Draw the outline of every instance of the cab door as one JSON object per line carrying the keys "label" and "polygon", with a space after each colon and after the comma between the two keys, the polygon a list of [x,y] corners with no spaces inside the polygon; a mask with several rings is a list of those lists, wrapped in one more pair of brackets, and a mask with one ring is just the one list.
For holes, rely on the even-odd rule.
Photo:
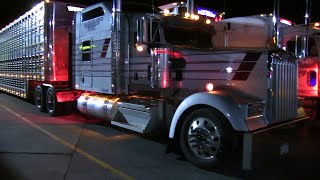
{"label": "cab door", "polygon": [[82,43],[80,46],[81,55],[80,70],[80,88],[84,90],[91,90],[93,82],[92,84],[92,80],[93,77],[92,72],[92,39],[91,37],[87,37],[82,39]]}

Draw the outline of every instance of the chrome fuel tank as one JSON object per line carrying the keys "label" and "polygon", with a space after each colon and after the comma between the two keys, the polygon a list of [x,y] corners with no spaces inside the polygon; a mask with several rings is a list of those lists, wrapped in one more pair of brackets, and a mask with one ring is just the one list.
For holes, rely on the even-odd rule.
{"label": "chrome fuel tank", "polygon": [[117,109],[116,102],[120,99],[117,97],[109,96],[97,94],[84,93],[78,98],[77,103],[77,107],[78,109],[81,113],[90,115],[108,120],[112,120],[115,115],[117,111]]}

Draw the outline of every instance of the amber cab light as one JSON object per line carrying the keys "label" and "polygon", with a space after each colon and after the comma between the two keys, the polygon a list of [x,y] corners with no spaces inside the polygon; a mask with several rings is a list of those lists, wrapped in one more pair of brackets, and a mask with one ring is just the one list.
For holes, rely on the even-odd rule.
{"label": "amber cab light", "polygon": [[206,86],[206,90],[209,91],[213,91],[214,87],[215,86],[211,83],[207,83]]}

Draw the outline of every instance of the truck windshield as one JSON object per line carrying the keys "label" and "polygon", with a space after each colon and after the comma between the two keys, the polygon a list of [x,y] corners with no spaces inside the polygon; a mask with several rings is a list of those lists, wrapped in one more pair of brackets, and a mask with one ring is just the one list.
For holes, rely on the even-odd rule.
{"label": "truck windshield", "polygon": [[168,27],[168,26],[164,28],[164,33],[166,42],[174,45],[178,45],[189,46],[195,48],[211,48],[213,47],[212,40],[212,33],[209,32],[204,29],[204,27],[180,28],[182,27]]}

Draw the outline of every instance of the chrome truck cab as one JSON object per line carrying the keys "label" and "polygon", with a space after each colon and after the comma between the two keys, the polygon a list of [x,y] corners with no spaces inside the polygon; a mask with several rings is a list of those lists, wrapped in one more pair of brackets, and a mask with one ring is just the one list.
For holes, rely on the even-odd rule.
{"label": "chrome truck cab", "polygon": [[151,133],[158,130],[168,130],[170,139],[176,139],[187,159],[200,167],[210,167],[218,165],[233,146],[235,132],[248,133],[283,123],[306,118],[302,109],[298,108],[296,83],[297,65],[296,58],[287,54],[282,50],[275,48],[216,48],[212,39],[214,27],[205,23],[202,18],[197,18],[177,16],[168,16],[144,9],[140,11],[136,9],[126,9],[125,3],[121,5],[118,1],[111,4],[101,3],[88,7],[77,13],[75,20],[73,64],[74,89],[85,91],[77,101],[77,107],[80,112],[103,118],[115,125],[142,133]]}
{"label": "chrome truck cab", "polygon": [[[211,38],[214,33],[214,28],[200,21],[195,22],[176,16],[165,16],[160,19],[153,17],[144,17],[137,21],[138,26],[143,27],[149,27],[151,23],[156,22],[156,27],[142,29],[138,33],[136,47],[142,50],[149,48],[151,57],[150,72],[150,87],[154,88],[169,89],[175,91],[176,98],[180,98],[182,102],[175,113],[172,126],[179,115],[177,115],[182,106],[186,106],[185,110],[197,104],[205,104],[213,106],[223,113],[226,117],[230,117],[229,121],[235,130],[242,131],[248,131],[266,127],[272,124],[296,118],[304,115],[298,114],[297,91],[296,85],[297,63],[295,56],[287,54],[283,50],[275,48],[216,48]],[[231,104],[235,105],[244,112],[234,112],[234,118],[237,119],[241,116],[245,119],[251,119],[246,122],[241,122],[237,120],[232,120],[231,113],[227,113],[228,109],[233,109]],[[157,38],[163,42],[154,42],[154,39],[150,40],[146,40],[148,36]],[[208,97],[215,97],[212,105]],[[229,103],[217,103],[214,101],[225,101]],[[224,97],[219,100],[214,100],[217,97]],[[170,135],[173,136],[173,129]],[[201,99],[202,96],[206,98]]]}

